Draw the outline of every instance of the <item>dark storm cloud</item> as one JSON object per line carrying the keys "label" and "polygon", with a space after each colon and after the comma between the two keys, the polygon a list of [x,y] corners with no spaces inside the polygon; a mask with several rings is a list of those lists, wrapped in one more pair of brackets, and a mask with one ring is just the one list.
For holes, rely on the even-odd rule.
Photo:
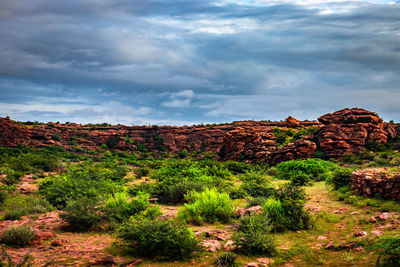
{"label": "dark storm cloud", "polygon": [[[174,124],[241,119],[281,119],[290,113],[299,117],[312,119],[324,113],[348,106],[360,106],[378,111],[387,119],[400,119],[399,111],[393,98],[400,97],[399,79],[400,53],[400,5],[377,0],[373,3],[362,1],[337,3],[308,1],[240,1],[130,1],[126,0],[68,1],[33,0],[29,1],[0,1],[0,103],[0,115],[8,115],[17,119],[97,121]],[[182,92],[191,96],[179,96]]]}

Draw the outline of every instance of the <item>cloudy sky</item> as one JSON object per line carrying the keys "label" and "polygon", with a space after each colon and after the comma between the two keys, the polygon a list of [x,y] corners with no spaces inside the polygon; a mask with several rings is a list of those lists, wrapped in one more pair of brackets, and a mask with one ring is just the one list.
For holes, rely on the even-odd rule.
{"label": "cloudy sky", "polygon": [[178,125],[251,119],[258,120],[281,120],[291,115],[299,119],[314,119],[326,113],[347,107],[362,107],[376,112],[386,120],[400,121],[400,2],[381,0],[360,1],[328,0],[65,0],[0,1],[0,116],[9,116],[14,120],[67,121],[86,123],[161,124]]}

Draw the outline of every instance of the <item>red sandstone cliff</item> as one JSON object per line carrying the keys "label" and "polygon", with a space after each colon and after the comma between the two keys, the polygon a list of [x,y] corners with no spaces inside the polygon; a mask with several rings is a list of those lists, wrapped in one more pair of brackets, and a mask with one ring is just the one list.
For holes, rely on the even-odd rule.
{"label": "red sandstone cliff", "polygon": [[[7,118],[0,118],[0,146],[12,147],[21,144],[34,147],[61,146],[71,150],[75,145],[88,150],[94,150],[116,137],[113,145],[114,149],[125,151],[134,151],[144,146],[150,151],[164,149],[169,152],[176,152],[185,149],[189,151],[208,151],[215,152],[224,160],[244,158],[251,160],[266,160],[276,163],[286,160],[299,159],[310,157],[317,150],[321,151],[327,157],[340,157],[349,153],[355,153],[361,150],[367,142],[375,141],[383,144],[399,135],[400,126],[384,123],[375,113],[360,109],[344,109],[321,117],[316,121],[299,121],[289,116],[284,122],[243,121],[220,125],[202,125],[178,127],[162,126],[98,126],[74,124],[56,124],[52,123],[37,125],[25,125],[19,124]],[[286,128],[310,127],[315,125],[320,129],[312,135],[277,148],[272,130],[277,127],[285,129]]]}

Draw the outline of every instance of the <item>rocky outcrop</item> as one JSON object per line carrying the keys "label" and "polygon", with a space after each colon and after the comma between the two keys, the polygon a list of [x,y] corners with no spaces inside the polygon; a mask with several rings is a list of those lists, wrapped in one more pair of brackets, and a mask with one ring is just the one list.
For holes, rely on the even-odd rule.
{"label": "rocky outcrop", "polygon": [[268,158],[271,150],[275,147],[274,136],[272,133],[263,133],[257,132],[252,129],[247,129],[240,127],[227,133],[224,137],[223,145],[220,152],[221,157],[225,160],[232,160],[239,159],[243,157],[250,160],[259,160]]}
{"label": "rocky outcrop", "polygon": [[317,146],[313,141],[300,139],[302,140],[297,140],[282,147],[273,152],[270,160],[272,164],[274,164],[285,161],[292,160],[309,158],[313,155],[317,148]]}
{"label": "rocky outcrop", "polygon": [[351,183],[350,186],[351,190],[361,195],[365,195],[369,197],[378,196],[383,198],[390,199],[400,200],[400,171],[397,173],[389,173],[383,169],[378,169],[369,169],[359,170],[352,173]]}
{"label": "rocky outcrop", "polygon": [[[185,149],[189,151],[214,152],[223,160],[232,160],[245,159],[253,161],[263,160],[275,163],[287,160],[307,158],[318,152],[328,158],[339,158],[350,153],[356,153],[372,142],[384,144],[389,140],[394,141],[400,134],[400,125],[385,123],[375,113],[362,109],[354,108],[352,109],[345,109],[322,116],[316,121],[299,121],[290,116],[284,121],[279,122],[259,121],[238,121],[227,124],[211,125],[200,125],[176,127],[164,126],[127,126],[119,125],[115,126],[68,124],[51,123],[34,125],[26,125],[13,121],[8,118],[0,118],[0,146],[12,147],[20,144],[33,147],[61,146],[68,150],[76,149],[95,150],[106,144],[108,148],[123,151],[158,151],[177,152]],[[319,129],[312,135],[303,137],[279,148],[272,130],[276,128],[297,130],[313,126]]]}
{"label": "rocky outcrop", "polygon": [[[176,127],[164,126],[101,126],[72,124],[58,124],[52,123],[36,125],[23,125],[6,118],[0,118],[0,146],[12,147],[20,144],[33,147],[61,146],[67,149],[80,148],[87,150],[95,150],[100,148],[103,144],[107,144],[109,148],[124,151],[134,151],[138,150],[178,152],[185,149],[189,151],[215,152],[224,160],[236,160],[243,157],[250,160],[268,159],[270,152],[275,149],[274,136],[271,131],[277,127],[285,129],[292,127],[292,123],[285,122],[243,121],[217,125],[200,125]],[[317,121],[298,122],[300,128],[320,125]]]}
{"label": "rocky outcrop", "polygon": [[377,114],[363,109],[355,108],[351,109],[345,109],[332,113],[324,115],[318,119],[323,125],[315,134],[315,141],[318,145],[318,149],[324,153],[325,157],[339,158],[347,154],[353,154],[358,152],[362,149],[370,142],[385,144],[389,138],[393,138],[394,130],[392,126],[382,121]]}

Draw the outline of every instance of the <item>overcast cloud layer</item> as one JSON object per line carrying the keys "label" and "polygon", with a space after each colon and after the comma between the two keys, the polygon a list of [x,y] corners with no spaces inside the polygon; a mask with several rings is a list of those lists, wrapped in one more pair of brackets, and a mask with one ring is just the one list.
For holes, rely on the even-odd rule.
{"label": "overcast cloud layer", "polygon": [[262,120],[281,120],[291,115],[299,119],[314,119],[323,114],[347,107],[361,107],[377,112],[386,120],[400,121],[400,3],[382,0],[361,1],[287,0],[221,0],[217,1],[199,0],[151,0],[147,1],[117,0],[26,0],[0,1],[0,116],[9,116],[14,120],[68,121],[87,123],[105,122],[129,124],[169,124],[176,125],[249,119]]}

